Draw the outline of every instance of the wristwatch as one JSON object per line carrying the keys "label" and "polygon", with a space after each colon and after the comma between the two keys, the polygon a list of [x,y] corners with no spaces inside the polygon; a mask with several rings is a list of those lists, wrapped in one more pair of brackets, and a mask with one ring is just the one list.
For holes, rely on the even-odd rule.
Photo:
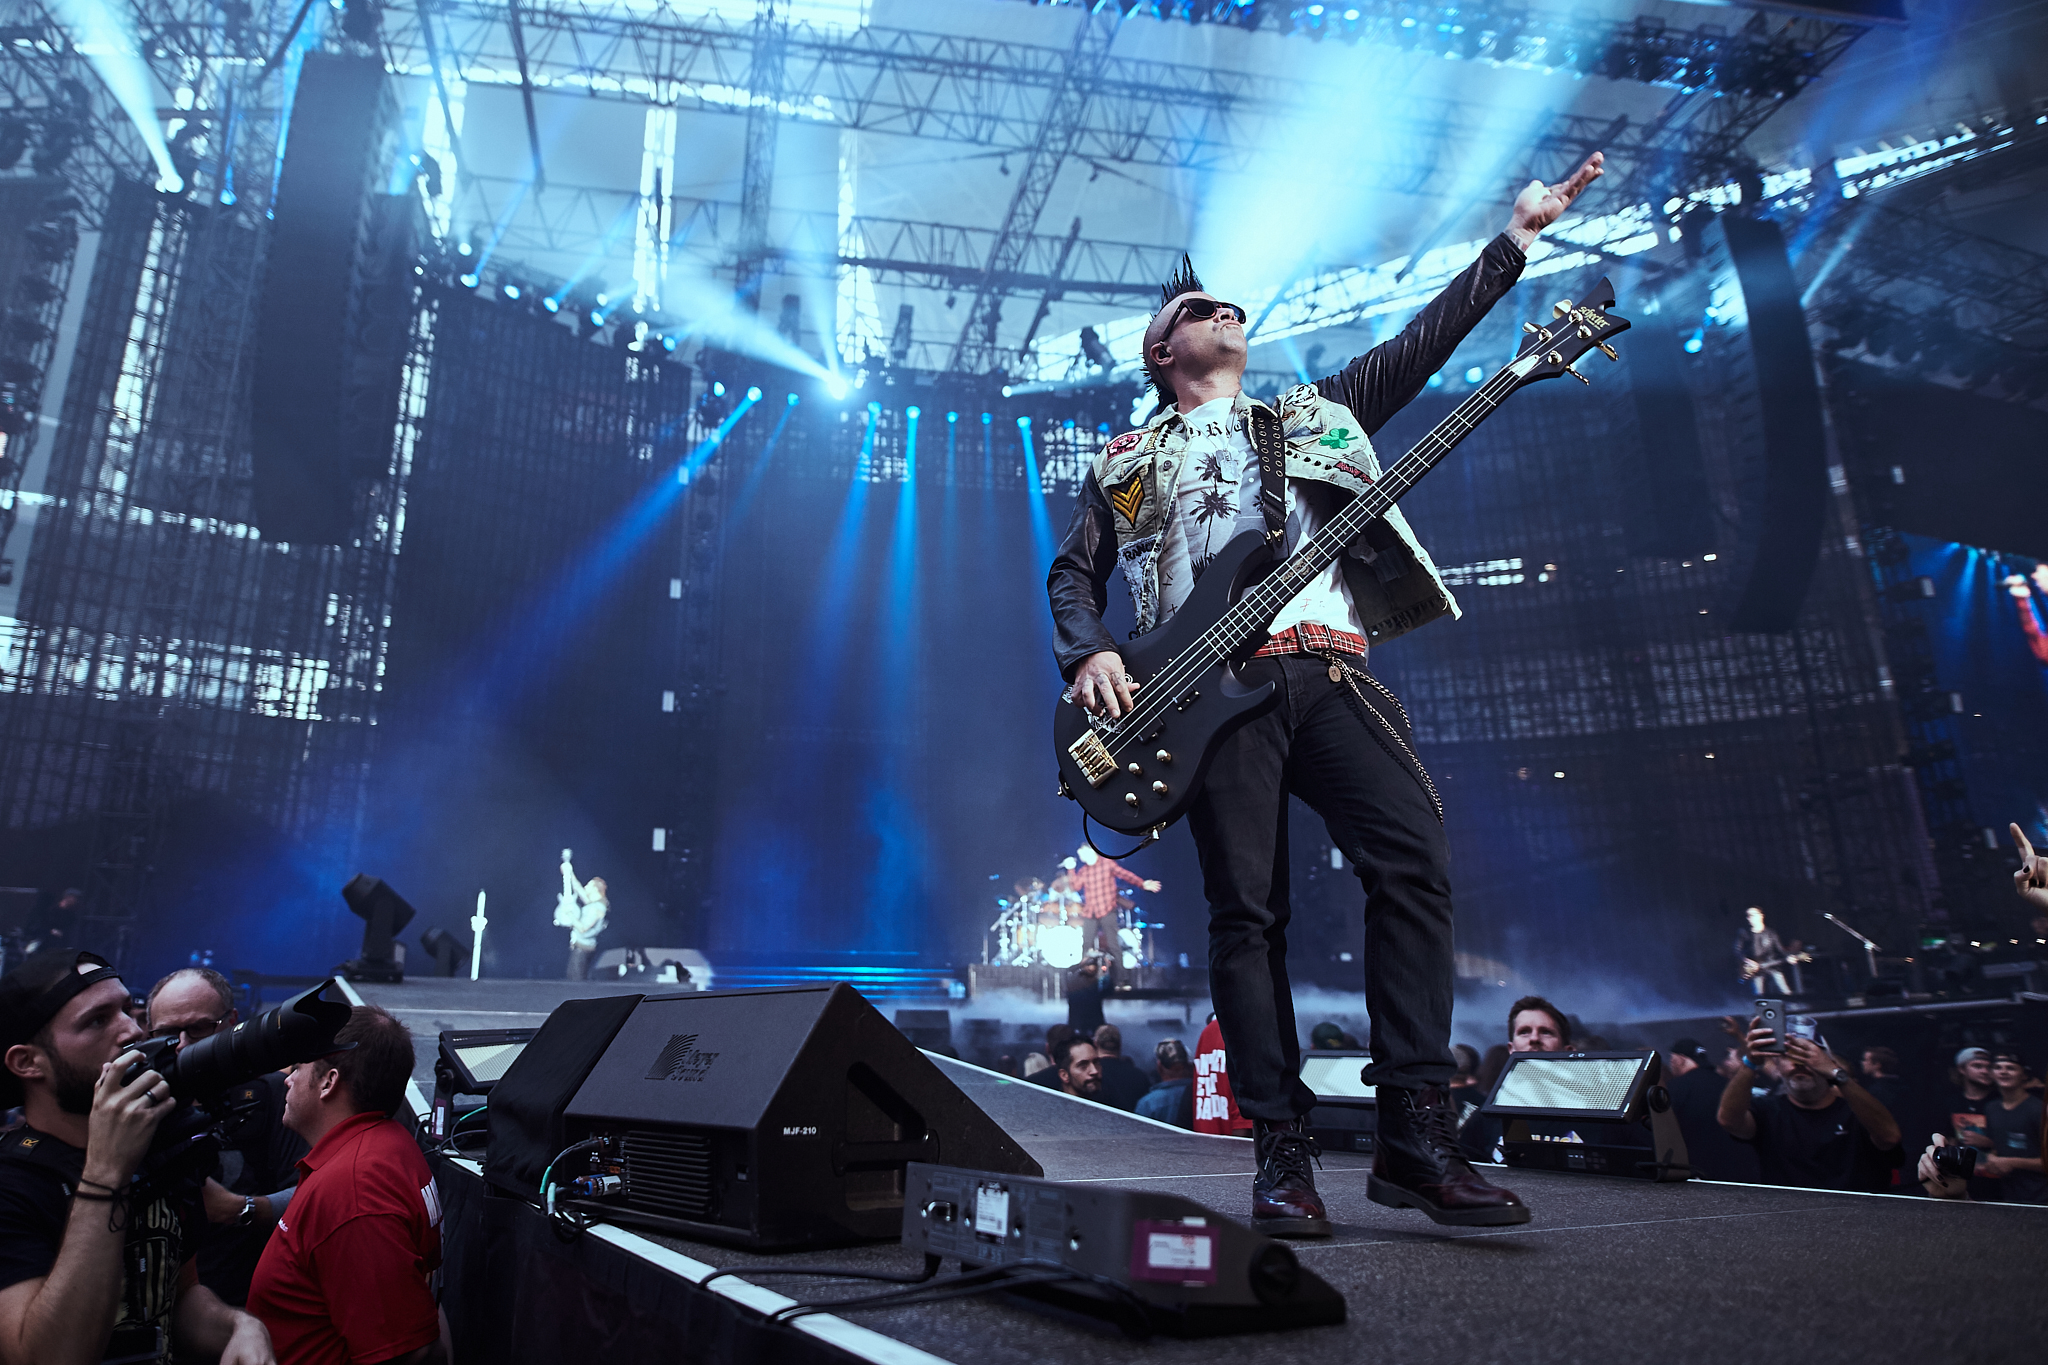
{"label": "wristwatch", "polygon": [[1853,1077],[1843,1068],[1837,1068],[1832,1072],[1830,1079],[1833,1084],[1839,1087],[1845,1086],[1853,1081]]}
{"label": "wristwatch", "polygon": [[236,1227],[248,1227],[254,1222],[256,1211],[256,1200],[254,1196],[245,1196],[242,1208],[234,1220]]}

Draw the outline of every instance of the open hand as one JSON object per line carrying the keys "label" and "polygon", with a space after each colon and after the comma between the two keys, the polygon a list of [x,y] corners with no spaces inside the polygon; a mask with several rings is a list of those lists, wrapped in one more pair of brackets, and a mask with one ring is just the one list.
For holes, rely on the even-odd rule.
{"label": "open hand", "polygon": [[1836,1070],[1846,1070],[1841,1061],[1811,1040],[1803,1036],[1794,1034],[1786,1036],[1785,1053],[1791,1061],[1804,1065],[1821,1077],[1831,1077]]}
{"label": "open hand", "polygon": [[1510,230],[1526,250],[1537,234],[1557,220],[1584,189],[1603,174],[1604,153],[1595,151],[1571,177],[1556,185],[1545,185],[1541,180],[1532,180],[1518,195],[1512,208]]}

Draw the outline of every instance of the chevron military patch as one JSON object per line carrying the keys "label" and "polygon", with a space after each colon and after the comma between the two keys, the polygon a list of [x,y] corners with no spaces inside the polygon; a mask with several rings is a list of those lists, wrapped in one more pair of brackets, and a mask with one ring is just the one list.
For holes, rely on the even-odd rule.
{"label": "chevron military patch", "polygon": [[1131,476],[1124,484],[1113,486],[1107,491],[1112,508],[1134,527],[1144,499],[1142,473]]}

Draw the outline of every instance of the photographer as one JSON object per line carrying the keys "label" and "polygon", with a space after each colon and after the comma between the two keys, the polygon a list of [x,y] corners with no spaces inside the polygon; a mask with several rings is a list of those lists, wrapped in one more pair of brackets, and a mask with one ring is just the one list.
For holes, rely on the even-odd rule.
{"label": "photographer", "polygon": [[[1739,1141],[1751,1144],[1757,1153],[1761,1183],[1823,1189],[1883,1192],[1891,1190],[1891,1171],[1899,1162],[1900,1131],[1894,1118],[1818,1040],[1788,1033],[1781,1053],[1776,1051],[1778,1034],[1753,1022],[1745,1040],[1746,1060],[1727,1081],[1717,1115],[1721,1127]],[[1783,1088],[1761,1098],[1752,1098],[1753,1059],[1773,1056],[1778,1062]]]}
{"label": "photographer", "polygon": [[[296,1163],[308,1150],[305,1141],[284,1125],[285,1087],[282,1073],[268,1071],[230,1090],[220,1107],[222,1150],[219,1164],[205,1181],[202,1193],[207,1223],[198,1236],[199,1281],[232,1306],[245,1305],[255,1268],[272,1229],[285,1210],[297,1180]],[[231,983],[210,968],[188,967],[172,972],[157,982],[148,996],[148,1028],[152,1036],[174,1040],[179,1050],[232,1028],[238,1020]]]}
{"label": "photographer", "polygon": [[104,1360],[171,1362],[173,1337],[189,1353],[218,1357],[222,1365],[275,1365],[268,1332],[253,1316],[231,1309],[198,1283],[191,1249],[202,1221],[197,1185],[187,1180],[161,1187],[136,1181],[161,1121],[178,1109],[158,1071],[144,1069],[129,1079],[128,1069],[144,1059],[132,1046],[143,1034],[125,1011],[129,993],[109,964],[87,951],[41,953],[0,981],[0,1104],[23,1103],[26,1122],[0,1139],[0,1365],[83,1365]]}
{"label": "photographer", "polygon": [[429,1282],[441,1263],[441,1208],[434,1179],[408,1127],[391,1116],[403,1105],[414,1062],[413,1040],[403,1024],[381,1008],[357,1005],[334,1039],[348,1050],[290,1068],[284,1121],[312,1146],[299,1165],[302,1176],[289,1211],[262,1254],[251,1290],[250,1307],[274,1333],[283,1365],[319,1365],[346,1360],[407,1365],[447,1365],[446,1327]]}

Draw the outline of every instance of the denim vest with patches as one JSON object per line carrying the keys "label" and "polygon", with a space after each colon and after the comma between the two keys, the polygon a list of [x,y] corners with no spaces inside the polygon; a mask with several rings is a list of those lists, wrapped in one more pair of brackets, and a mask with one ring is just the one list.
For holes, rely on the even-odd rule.
{"label": "denim vest with patches", "polygon": [[[1180,414],[1169,407],[1141,428],[1113,438],[1094,460],[1093,472],[1111,508],[1119,562],[1132,598],[1139,635],[1163,623],[1159,617],[1158,567],[1168,518],[1175,514],[1177,483],[1186,463],[1187,431]],[[1445,614],[1457,618],[1462,612],[1426,550],[1420,544],[1397,506],[1356,536],[1346,550],[1342,571],[1368,642],[1381,644]],[[1327,399],[1312,385],[1303,383],[1281,394],[1270,407],[1239,393],[1231,410],[1232,423],[1241,427],[1258,408],[1278,416],[1287,447],[1286,476],[1360,495],[1382,472],[1371,443],[1349,407]]]}

